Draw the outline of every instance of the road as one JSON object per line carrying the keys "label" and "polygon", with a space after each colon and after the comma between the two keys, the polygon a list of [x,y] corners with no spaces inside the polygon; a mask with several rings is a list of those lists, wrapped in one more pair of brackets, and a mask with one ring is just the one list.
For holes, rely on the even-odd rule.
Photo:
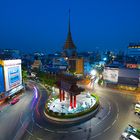
{"label": "road", "polygon": [[129,124],[133,125],[140,128],[140,122],[138,117],[134,115],[133,110],[133,103],[135,102],[135,98],[133,96],[120,93],[116,91],[110,90],[103,88],[97,88],[96,93],[100,98],[101,108],[98,114],[90,120],[85,122],[81,122],[81,124],[68,126],[58,125],[52,124],[46,120],[43,114],[43,108],[48,97],[46,90],[42,87],[38,85],[35,85],[38,90],[38,94],[37,98],[36,98],[34,89],[31,89],[22,95],[20,101],[16,104],[12,106],[8,105],[0,114],[0,140],[19,140],[17,139],[26,140],[82,140],[118,140],[125,127]]}

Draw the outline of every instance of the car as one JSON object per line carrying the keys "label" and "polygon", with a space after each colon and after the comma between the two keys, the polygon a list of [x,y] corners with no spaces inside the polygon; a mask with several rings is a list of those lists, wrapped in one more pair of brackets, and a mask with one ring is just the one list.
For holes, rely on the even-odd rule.
{"label": "car", "polygon": [[20,99],[19,98],[15,98],[9,103],[12,105],[16,104]]}
{"label": "car", "polygon": [[124,132],[126,132],[139,138],[140,138],[140,129],[136,128],[129,124],[128,125],[127,127],[126,127]]}
{"label": "car", "polygon": [[125,140],[140,140],[140,139],[139,139],[133,135],[126,132],[123,132],[121,136],[122,139]]}
{"label": "car", "polygon": [[140,139],[135,136],[132,134],[127,132],[123,132],[121,136],[122,139],[125,140],[140,140]]}
{"label": "car", "polygon": [[123,132],[121,135],[121,138],[125,140],[129,134],[127,132]]}
{"label": "car", "polygon": [[132,126],[133,125],[128,124],[128,127],[125,128],[125,132],[129,133],[134,134],[137,132],[137,129]]}
{"label": "car", "polygon": [[134,136],[135,135],[129,135],[131,136],[127,139],[130,140],[140,140],[140,139]]}
{"label": "car", "polygon": [[135,113],[136,114],[140,114],[140,104],[138,102],[135,106],[134,114]]}
{"label": "car", "polygon": [[139,108],[137,109],[139,109],[140,107],[140,103],[136,103],[135,105],[135,109]]}

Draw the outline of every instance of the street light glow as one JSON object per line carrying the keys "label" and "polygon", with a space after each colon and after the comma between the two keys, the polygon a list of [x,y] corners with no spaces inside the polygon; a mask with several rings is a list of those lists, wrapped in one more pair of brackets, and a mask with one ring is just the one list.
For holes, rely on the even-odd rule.
{"label": "street light glow", "polygon": [[94,69],[90,72],[92,76],[95,76],[97,74],[96,69],[95,71]]}
{"label": "street light glow", "polygon": [[102,59],[105,61],[108,59],[106,57]]}

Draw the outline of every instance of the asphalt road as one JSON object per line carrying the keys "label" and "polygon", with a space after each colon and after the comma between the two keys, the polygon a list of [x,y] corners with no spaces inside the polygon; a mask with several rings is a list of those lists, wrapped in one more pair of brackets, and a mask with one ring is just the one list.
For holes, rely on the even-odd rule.
{"label": "asphalt road", "polygon": [[7,107],[3,109],[3,112],[0,112],[0,140],[38,140],[95,140],[119,140],[120,136],[124,129],[128,124],[134,125],[136,127],[140,127],[140,122],[138,117],[134,115],[133,110],[133,104],[135,101],[134,97],[130,95],[124,94],[111,90],[99,88],[96,89],[96,94],[100,95],[100,102],[102,107],[97,115],[90,120],[85,122],[81,122],[81,124],[68,126],[58,125],[52,124],[48,122],[45,118],[43,114],[43,109],[45,102],[48,97],[48,95],[43,87],[39,86],[35,86],[38,88],[38,96],[36,99],[34,88],[24,94],[23,95],[18,103],[12,106],[8,105]]}

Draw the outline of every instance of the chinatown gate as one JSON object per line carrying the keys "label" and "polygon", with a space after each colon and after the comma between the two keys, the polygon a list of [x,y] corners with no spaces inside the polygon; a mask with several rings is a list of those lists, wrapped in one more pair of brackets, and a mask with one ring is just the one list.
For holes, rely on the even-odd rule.
{"label": "chinatown gate", "polygon": [[84,89],[80,87],[79,87],[75,84],[77,84],[77,79],[75,77],[71,76],[67,76],[63,75],[64,76],[61,76],[59,80],[57,82],[57,86],[59,89],[59,96],[60,102],[64,101],[66,99],[65,96],[65,95],[67,91],[70,100],[70,104],[69,105],[71,109],[74,108],[76,108],[76,96],[79,95],[83,90],[84,92]]}

